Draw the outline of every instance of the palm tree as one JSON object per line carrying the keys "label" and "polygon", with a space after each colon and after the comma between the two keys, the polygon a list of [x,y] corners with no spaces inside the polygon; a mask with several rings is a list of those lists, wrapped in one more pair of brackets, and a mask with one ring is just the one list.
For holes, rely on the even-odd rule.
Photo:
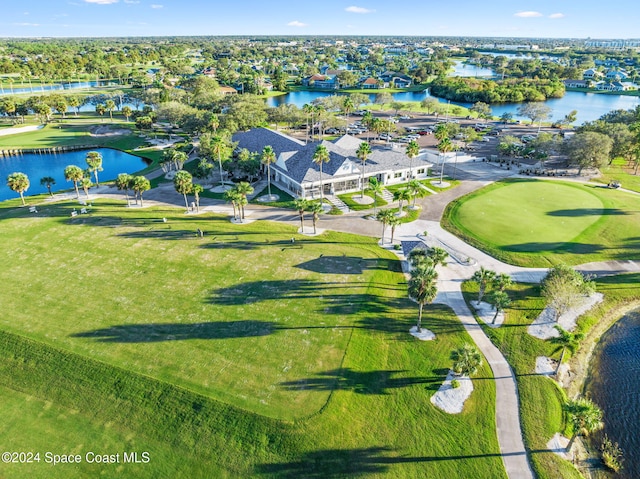
{"label": "palm tree", "polygon": [[24,198],[24,192],[30,187],[30,182],[27,175],[21,172],[15,172],[8,175],[7,180],[7,186],[13,191],[19,193],[23,206],[26,205]]}
{"label": "palm tree", "polygon": [[367,142],[369,142],[369,134],[372,129],[372,121],[374,117],[373,116],[371,112],[367,110],[364,114],[362,118],[362,124],[367,127]]}
{"label": "palm tree", "polygon": [[68,181],[73,181],[77,199],[79,199],[78,182],[80,182],[84,176],[84,171],[78,166],[74,165],[70,165],[65,168],[64,173],[65,179]]}
{"label": "palm tree", "polygon": [[435,298],[437,294],[437,273],[433,267],[426,266],[426,267],[415,268],[412,272],[408,284],[408,292],[410,297],[418,303],[419,307],[419,312],[417,324],[417,332],[421,333],[421,324],[424,305],[432,302]]}
{"label": "palm tree", "polygon": [[193,180],[192,176],[189,172],[184,170],[179,170],[176,174],[173,181],[175,190],[179,193],[183,195],[187,212],[189,211],[189,207],[187,199],[187,194],[191,193],[193,186]]}
{"label": "palm tree", "polygon": [[309,208],[309,202],[307,199],[303,198],[299,198],[294,201],[294,206],[295,208],[298,212],[300,218],[301,224],[301,233],[304,233],[304,215],[305,211]]}
{"label": "palm tree", "polygon": [[460,376],[465,376],[469,377],[476,374],[478,370],[482,365],[483,361],[482,356],[479,351],[473,344],[466,343],[461,347],[451,352],[451,359],[454,361],[453,368],[454,373]]}
{"label": "palm tree", "polygon": [[487,286],[492,282],[496,275],[495,271],[488,270],[481,266],[480,270],[475,271],[471,279],[473,281],[477,283],[479,287],[479,292],[477,302],[479,305],[486,291]]}
{"label": "palm tree", "polygon": [[423,187],[419,180],[413,179],[408,182],[406,189],[409,191],[411,197],[413,198],[413,202],[412,207],[414,210],[416,207],[416,202],[417,198],[421,198],[427,195],[427,191]]}
{"label": "palm tree", "polygon": [[270,145],[267,145],[263,148],[261,158],[261,162],[267,166],[267,170],[268,190],[269,200],[273,200],[271,193],[271,184],[270,165],[276,161],[276,155],[273,149]]}
{"label": "palm tree", "polygon": [[429,250],[424,247],[416,247],[411,250],[407,256],[407,260],[412,268],[427,267],[434,267],[435,265],[433,259],[429,255]]}
{"label": "palm tree", "polygon": [[89,199],[89,188],[93,185],[89,176],[85,176],[81,179],[80,184],[84,191],[87,199],[88,197]]}
{"label": "palm tree", "polygon": [[319,165],[320,173],[320,192],[321,200],[324,200],[324,196],[323,177],[322,179],[323,171],[322,163],[328,163],[330,160],[330,154],[325,145],[318,145],[315,150],[313,158],[313,162]]}
{"label": "palm tree", "polygon": [[131,107],[130,107],[127,105],[125,105],[122,109],[122,113],[125,117],[126,121],[128,122],[133,112],[132,111]]}
{"label": "palm tree", "polygon": [[397,216],[393,215],[389,220],[389,224],[391,231],[390,242],[393,243],[395,230],[401,223],[401,219]]}
{"label": "palm tree", "polygon": [[89,151],[86,156],[86,162],[88,166],[88,170],[94,174],[96,182],[96,186],[99,186],[98,171],[103,171],[102,165],[103,159],[100,153],[95,151]]}
{"label": "palm tree", "polygon": [[317,222],[319,218],[319,215],[324,212],[323,208],[322,203],[315,201],[309,203],[308,207],[308,211],[312,214],[312,218],[314,231],[314,235],[317,234],[316,227]]}
{"label": "palm tree", "polygon": [[377,200],[378,196],[382,196],[384,187],[378,180],[378,179],[374,177],[369,177],[369,183],[367,189],[373,193],[374,199],[374,217],[377,212]]}
{"label": "palm tree", "polygon": [[446,267],[446,261],[449,255],[443,248],[435,247],[430,247],[427,252],[428,257],[430,257],[436,267],[439,264]]}
{"label": "palm tree", "polygon": [[67,97],[67,102],[70,107],[75,108],[75,115],[77,118],[79,110],[79,109],[82,104],[82,103],[81,99],[77,96],[76,95],[72,95],[72,96]]}
{"label": "palm tree", "polygon": [[343,104],[343,109],[345,112],[347,120],[347,123],[349,120],[349,112],[353,110],[355,106],[353,101],[351,97],[347,95],[344,99]]}
{"label": "palm tree", "polygon": [[560,367],[563,361],[567,350],[573,355],[578,348],[585,335],[582,333],[572,333],[563,329],[562,327],[556,324],[554,327],[559,332],[559,336],[551,339],[551,342],[558,345],[556,351],[561,350],[561,354],[554,374],[557,376]]}
{"label": "palm tree", "polygon": [[372,151],[369,143],[361,142],[356,151],[356,155],[360,160],[362,164],[361,183],[362,189],[361,198],[364,198],[365,185],[364,180],[365,167],[368,156],[370,155]]}
{"label": "palm tree", "polygon": [[438,143],[437,148],[442,155],[442,159],[440,180],[440,184],[442,184],[443,180],[444,169],[444,165],[446,158],[446,153],[447,153],[453,150],[454,146],[450,139],[447,136]]}
{"label": "palm tree", "polygon": [[54,178],[50,176],[46,176],[40,179],[40,185],[46,187],[48,191],[50,196],[53,196],[51,189],[52,185],[55,185],[56,182]]}
{"label": "palm tree", "polygon": [[241,202],[241,218],[244,219],[245,215],[244,205],[248,204],[248,196],[254,192],[254,188],[247,182],[242,181],[236,185],[235,190],[242,196],[245,201]]}
{"label": "palm tree", "polygon": [[128,195],[128,191],[131,187],[133,176],[129,174],[125,173],[120,173],[114,182],[118,190],[124,190],[127,202],[127,206],[130,206],[129,196]]}
{"label": "palm tree", "polygon": [[313,111],[313,106],[309,104],[304,104],[302,108],[303,113],[305,114],[306,122],[305,144],[308,143],[309,137],[309,122],[310,116],[312,119]]}
{"label": "palm tree", "polygon": [[211,145],[210,145],[212,153],[217,156],[218,161],[219,165],[220,181],[221,187],[224,187],[223,175],[222,164],[222,155],[227,153],[229,146],[228,138],[224,135],[220,134],[211,137]]}
{"label": "palm tree", "polygon": [[500,291],[505,291],[505,289],[513,284],[511,277],[505,273],[501,273],[496,275],[493,281],[494,286]]}
{"label": "palm tree", "polygon": [[96,113],[98,113],[101,117],[101,121],[103,121],[103,118],[102,118],[106,110],[106,106],[105,105],[100,103],[101,104],[97,104],[95,108]]}
{"label": "palm tree", "polygon": [[376,220],[382,223],[382,234],[381,243],[384,244],[384,236],[386,227],[390,222],[395,215],[392,209],[381,209],[376,215]]}
{"label": "palm tree", "polygon": [[408,188],[402,188],[397,190],[393,194],[393,199],[398,201],[399,208],[398,215],[401,216],[403,212],[403,202],[405,201],[409,202],[411,198],[411,194]]}
{"label": "palm tree", "polygon": [[116,106],[115,102],[112,100],[110,99],[105,101],[105,107],[106,111],[108,111],[110,115],[110,121],[113,122],[113,118],[112,113],[114,109],[115,111]]}
{"label": "palm tree", "polygon": [[234,212],[233,217],[236,221],[240,215],[236,213],[236,209],[239,205],[239,200],[242,196],[234,189],[230,189],[224,192],[224,199],[232,204]]}
{"label": "palm tree", "polygon": [[192,188],[191,192],[194,196],[194,199],[196,207],[196,212],[199,213],[199,209],[200,195],[204,190],[204,188],[201,184],[195,183],[192,186]]}
{"label": "palm tree", "polygon": [[406,150],[406,155],[410,160],[410,166],[409,179],[413,179],[412,166],[413,158],[417,157],[419,154],[419,145],[415,140],[411,140],[407,145]]}
{"label": "palm tree", "polygon": [[568,402],[563,406],[566,411],[573,426],[573,434],[566,450],[569,453],[577,436],[583,435],[587,436],[592,433],[603,428],[602,415],[602,411],[597,405],[587,398],[579,398]]}
{"label": "palm tree", "polygon": [[510,305],[511,301],[508,296],[506,292],[502,291],[494,291],[490,296],[489,302],[494,306],[496,311],[491,323],[491,324],[495,324],[497,317],[500,312],[504,311],[504,309]]}
{"label": "palm tree", "polygon": [[143,199],[142,197],[143,193],[151,188],[150,181],[144,176],[134,176],[132,183],[132,188],[138,196],[140,200],[140,206],[143,207]]}

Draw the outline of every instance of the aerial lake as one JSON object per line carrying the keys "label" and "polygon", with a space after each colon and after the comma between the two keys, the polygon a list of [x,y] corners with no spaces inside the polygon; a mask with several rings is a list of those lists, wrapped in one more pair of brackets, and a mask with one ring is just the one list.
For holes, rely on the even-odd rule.
{"label": "aerial lake", "polygon": [[640,477],[640,437],[638,430],[640,419],[640,353],[640,309],[626,315],[602,336],[595,352],[590,371],[590,379],[587,390],[592,399],[604,410],[604,430],[613,442],[618,442],[624,453],[623,470],[614,477],[629,479]]}
{"label": "aerial lake", "polygon": [[[77,150],[77,151],[49,154],[28,154],[0,157],[0,178],[2,182],[0,186],[0,201],[18,197],[18,194],[10,190],[6,183],[7,176],[14,172],[23,172],[29,177],[30,186],[24,195],[31,195],[43,193],[47,193],[46,187],[40,185],[40,179],[48,175],[55,179],[55,184],[52,188],[53,191],[64,189],[73,188],[73,183],[64,179],[64,168],[69,165],[76,165],[83,169],[88,168],[85,160],[88,150]],[[105,148],[100,148],[90,151],[98,151],[103,157],[103,171],[98,173],[101,182],[115,179],[119,173],[134,173],[145,168],[147,164],[142,158],[116,150]]]}

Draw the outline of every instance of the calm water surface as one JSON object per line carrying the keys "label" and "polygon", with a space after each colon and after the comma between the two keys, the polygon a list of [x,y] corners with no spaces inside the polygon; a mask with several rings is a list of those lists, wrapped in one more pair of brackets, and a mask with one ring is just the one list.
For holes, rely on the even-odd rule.
{"label": "calm water surface", "polygon": [[640,479],[640,314],[640,309],[621,318],[602,338],[595,352],[591,368],[591,382],[588,387],[588,391],[592,398],[604,411],[605,432],[614,442],[618,442],[624,453],[624,468],[618,477],[626,479]]}
{"label": "calm water surface", "polygon": [[[64,189],[73,188],[73,183],[65,180],[64,175],[64,168],[69,165],[76,165],[83,169],[88,168],[85,160],[88,150],[79,150],[77,151],[53,154],[28,154],[6,157],[0,157],[0,201],[18,197],[18,194],[10,190],[6,183],[7,176],[14,172],[23,172],[29,177],[30,186],[25,194],[30,195],[48,192],[46,187],[40,185],[40,179],[48,175],[55,179],[55,184],[52,188],[53,191]],[[99,173],[100,182],[115,179],[119,173],[133,173],[146,168],[146,163],[139,157],[116,150],[105,148],[101,148],[90,151],[98,151],[103,157],[103,171]]]}

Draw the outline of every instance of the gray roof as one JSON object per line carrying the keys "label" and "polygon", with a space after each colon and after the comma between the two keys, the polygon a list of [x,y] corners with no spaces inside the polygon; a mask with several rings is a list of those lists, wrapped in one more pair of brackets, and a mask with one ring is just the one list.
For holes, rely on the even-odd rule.
{"label": "gray roof", "polygon": [[[322,166],[324,179],[353,176],[354,172],[347,162],[352,162],[354,167],[359,173],[361,166],[361,161],[357,158],[356,151],[362,140],[348,135],[343,136],[333,142],[326,141],[310,143],[306,145],[302,142],[277,132],[263,128],[258,128],[243,133],[239,133],[233,136],[233,140],[239,142],[239,146],[254,151],[260,152],[265,145],[270,144],[285,163],[286,171],[277,164],[270,166],[278,170],[298,183],[320,181],[320,166],[313,162],[316,147],[321,144],[325,146],[329,152],[330,161]],[[392,171],[409,168],[410,159],[404,154],[404,150],[397,151],[379,147],[373,146],[365,167],[368,175],[384,171]],[[413,159],[413,168],[432,165],[419,157]],[[343,166],[348,167],[340,171]]]}
{"label": "gray roof", "polygon": [[248,131],[235,133],[232,137],[232,141],[238,142],[238,148],[245,148],[252,152],[256,152],[261,153],[264,146],[270,145],[273,149],[277,156],[286,151],[295,151],[304,146],[304,142],[267,128],[256,128]]}

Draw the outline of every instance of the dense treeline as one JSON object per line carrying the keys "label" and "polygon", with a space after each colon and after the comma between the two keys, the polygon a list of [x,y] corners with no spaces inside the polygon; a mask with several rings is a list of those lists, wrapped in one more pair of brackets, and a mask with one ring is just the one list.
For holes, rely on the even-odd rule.
{"label": "dense treeline", "polygon": [[498,81],[469,78],[448,78],[440,77],[431,83],[431,93],[435,96],[445,98],[453,101],[468,102],[483,102],[488,104],[506,102],[543,101],[549,98],[559,98],[564,95],[565,89],[562,82],[554,80],[521,80],[511,79]]}

